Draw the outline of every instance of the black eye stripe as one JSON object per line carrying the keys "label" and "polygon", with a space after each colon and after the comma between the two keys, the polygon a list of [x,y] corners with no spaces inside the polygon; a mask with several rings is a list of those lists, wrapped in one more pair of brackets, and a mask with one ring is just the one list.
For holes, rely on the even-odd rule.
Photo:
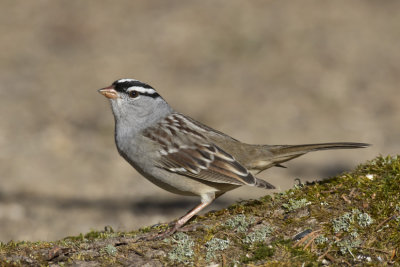
{"label": "black eye stripe", "polygon": [[161,96],[159,94],[155,92],[156,93],[149,93],[141,92],[134,90],[132,90],[127,93],[131,98],[136,98],[140,95],[147,96],[152,98],[156,98]]}
{"label": "black eye stripe", "polygon": [[152,94],[148,93],[145,93],[139,92],[140,95],[149,96],[147,97],[156,98],[161,96],[157,93],[150,93]]}

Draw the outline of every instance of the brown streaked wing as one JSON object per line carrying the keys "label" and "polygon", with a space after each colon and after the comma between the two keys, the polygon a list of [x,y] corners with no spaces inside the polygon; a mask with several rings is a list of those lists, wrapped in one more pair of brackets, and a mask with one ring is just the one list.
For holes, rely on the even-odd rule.
{"label": "brown streaked wing", "polygon": [[[160,168],[187,176],[216,183],[224,183],[237,185],[256,184],[256,178],[244,167],[229,154],[224,151],[208,140],[204,133],[213,129],[211,129],[179,113],[172,113],[161,121],[156,126],[146,129],[143,133],[145,137],[149,138],[161,146],[160,155],[160,161],[157,163]],[[223,134],[212,130],[216,133]]]}
{"label": "brown streaked wing", "polygon": [[172,172],[178,173],[183,175],[216,183],[224,183],[238,185],[255,184],[256,180],[254,176],[230,155],[220,149],[216,146],[207,144],[208,145],[197,145],[190,147],[179,148],[175,151],[171,152],[166,155],[162,155],[160,167]]}

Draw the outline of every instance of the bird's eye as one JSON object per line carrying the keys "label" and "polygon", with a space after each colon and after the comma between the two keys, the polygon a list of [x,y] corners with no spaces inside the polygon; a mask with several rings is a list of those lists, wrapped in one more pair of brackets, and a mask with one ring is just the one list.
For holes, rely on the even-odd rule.
{"label": "bird's eye", "polygon": [[138,97],[139,95],[139,93],[137,91],[133,90],[128,92],[129,96],[129,97],[134,98]]}

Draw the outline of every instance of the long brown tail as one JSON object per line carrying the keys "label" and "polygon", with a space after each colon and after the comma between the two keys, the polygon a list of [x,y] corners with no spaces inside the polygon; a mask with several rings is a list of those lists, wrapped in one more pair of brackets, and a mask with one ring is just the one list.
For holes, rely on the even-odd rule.
{"label": "long brown tail", "polygon": [[282,154],[303,153],[303,154],[308,152],[321,150],[336,149],[347,149],[364,148],[370,146],[370,144],[363,143],[345,142],[337,142],[333,143],[321,143],[313,144],[291,145],[280,145],[268,146],[268,149],[273,153]]}
{"label": "long brown tail", "polygon": [[[323,143],[315,144],[293,145],[280,145],[274,146],[266,145],[262,148],[268,151],[268,155],[263,161],[264,165],[258,165],[258,168],[254,168],[259,172],[261,172],[264,170],[274,166],[283,167],[280,163],[293,159],[312,151],[324,150],[333,149],[345,149],[360,148],[369,147],[369,144],[361,143],[342,142],[338,143]],[[255,186],[263,188],[274,189],[275,187],[271,184],[263,180],[256,178],[256,182]]]}
{"label": "long brown tail", "polygon": [[291,145],[268,145],[263,148],[267,149],[271,154],[270,162],[271,160],[272,165],[279,166],[280,163],[296,158],[309,152],[322,150],[339,149],[347,149],[364,148],[370,146],[370,144],[363,143],[347,142],[336,142],[334,143],[321,143],[313,144]]}
{"label": "long brown tail", "polygon": [[[267,151],[267,156],[262,160],[263,164],[258,165],[257,168],[252,169],[260,172],[273,166],[284,167],[280,163],[296,158],[309,152],[322,150],[339,149],[346,149],[365,148],[371,145],[365,143],[343,142],[337,142],[335,143],[323,143],[313,144],[291,145],[268,145],[262,146],[262,149]],[[256,178],[256,182],[255,186],[270,189],[276,188],[271,184],[263,180]]]}

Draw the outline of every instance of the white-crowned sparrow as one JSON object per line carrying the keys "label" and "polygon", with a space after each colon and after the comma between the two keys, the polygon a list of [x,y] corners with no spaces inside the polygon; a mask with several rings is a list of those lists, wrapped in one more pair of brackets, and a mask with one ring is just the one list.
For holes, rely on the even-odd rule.
{"label": "white-crowned sparrow", "polygon": [[120,155],[124,158],[140,173],[150,181],[164,189],[176,194],[201,197],[201,203],[176,222],[173,228],[167,231],[164,235],[173,233],[191,218],[218,197],[226,192],[243,185],[254,186],[269,189],[276,188],[266,181],[257,178],[253,175],[273,166],[282,167],[281,163],[298,157],[308,152],[317,150],[359,148],[367,147],[369,144],[344,142],[296,145],[254,145],[243,143],[223,133],[202,124],[189,117],[175,111],[168,104],[150,85],[133,79],[121,79],[116,81],[110,86],[98,91],[110,100],[115,120],[115,142]]}

